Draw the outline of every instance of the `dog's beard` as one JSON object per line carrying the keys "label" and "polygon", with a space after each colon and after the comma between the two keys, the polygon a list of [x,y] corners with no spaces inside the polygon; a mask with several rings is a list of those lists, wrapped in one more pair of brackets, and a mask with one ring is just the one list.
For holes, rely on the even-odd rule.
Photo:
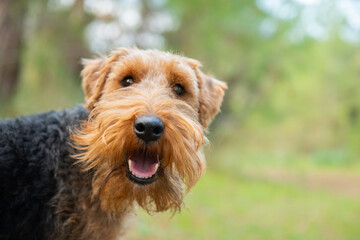
{"label": "dog's beard", "polygon": [[[114,100],[114,96],[107,95],[109,99],[105,98],[96,104],[89,117],[89,121],[83,123],[80,129],[74,132],[72,136],[76,147],[80,153],[74,156],[83,166],[85,170],[93,169],[95,173],[93,181],[93,198],[100,198],[102,208],[109,212],[118,213],[131,206],[135,202],[147,211],[163,211],[169,209],[176,211],[181,208],[183,196],[200,178],[205,169],[205,159],[200,147],[208,141],[203,133],[203,127],[198,123],[196,112],[187,104],[179,100],[175,100],[159,94],[149,104],[148,97],[140,92],[128,94],[124,93],[117,95],[118,100]],[[147,145],[137,138],[133,130],[133,123],[136,117],[150,114],[156,115],[164,122],[165,128],[163,136],[157,141]],[[129,171],[131,167],[129,160],[134,159],[134,154],[144,154],[160,160],[156,175],[156,179],[148,184],[142,185],[129,179]],[[155,169],[145,170],[151,172]],[[148,164],[148,168],[153,167]]]}

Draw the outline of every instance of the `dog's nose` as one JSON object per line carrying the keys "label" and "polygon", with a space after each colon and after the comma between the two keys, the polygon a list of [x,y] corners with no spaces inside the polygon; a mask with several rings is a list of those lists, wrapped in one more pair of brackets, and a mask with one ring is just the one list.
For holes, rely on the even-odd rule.
{"label": "dog's nose", "polygon": [[137,136],[141,139],[146,143],[157,140],[163,134],[164,130],[164,125],[162,121],[158,117],[151,115],[145,115],[137,118],[134,123],[134,130]]}

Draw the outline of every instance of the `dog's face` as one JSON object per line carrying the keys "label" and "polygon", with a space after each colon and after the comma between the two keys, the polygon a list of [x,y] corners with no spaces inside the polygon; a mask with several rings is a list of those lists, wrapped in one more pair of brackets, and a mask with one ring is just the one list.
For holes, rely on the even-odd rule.
{"label": "dog's face", "polygon": [[100,197],[102,209],[112,212],[121,212],[126,207],[132,205],[135,201],[146,210],[162,211],[171,208],[175,210],[180,208],[184,191],[184,185],[188,191],[198,180],[205,169],[205,160],[200,146],[207,142],[204,132],[214,116],[218,113],[226,87],[224,83],[207,76],[201,72],[197,61],[180,56],[154,50],[120,49],[112,53],[109,57],[105,58],[85,61],[82,75],[87,107],[90,111],[90,117],[72,137],[81,153],[76,156],[84,165],[87,170],[94,169],[95,173],[93,185],[95,195]]}

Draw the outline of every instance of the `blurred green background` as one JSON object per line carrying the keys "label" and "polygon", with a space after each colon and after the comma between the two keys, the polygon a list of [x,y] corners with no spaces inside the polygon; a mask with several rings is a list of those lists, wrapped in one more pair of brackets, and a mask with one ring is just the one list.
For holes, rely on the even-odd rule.
{"label": "blurred green background", "polygon": [[62,109],[84,101],[79,74],[81,70],[80,59],[108,53],[113,48],[136,45],[142,48],[157,48],[183,54],[201,61],[205,71],[228,83],[229,88],[220,114],[211,127],[209,135],[212,145],[207,148],[208,171],[185,199],[185,206],[180,214],[161,213],[149,216],[140,210],[136,222],[127,235],[127,239],[302,239],[353,240],[360,239],[360,19],[360,2],[356,0],[172,0],[102,0],[1,0],[0,5],[0,117],[10,117],[53,109]]}

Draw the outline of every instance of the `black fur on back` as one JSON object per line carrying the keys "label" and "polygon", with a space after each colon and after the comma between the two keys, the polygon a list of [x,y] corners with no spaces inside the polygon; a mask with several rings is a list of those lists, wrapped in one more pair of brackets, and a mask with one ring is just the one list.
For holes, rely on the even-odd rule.
{"label": "black fur on back", "polygon": [[72,108],[61,111],[56,111],[11,119],[6,119],[0,120],[0,239],[15,240],[25,239],[30,240],[34,239],[39,240],[49,238],[48,234],[50,234],[55,227],[56,219],[56,202],[54,202],[55,196],[61,187],[63,189],[63,181],[61,172],[69,170],[64,168],[70,168],[74,161],[70,156],[72,149],[69,144],[69,130],[74,127],[78,127],[80,120],[86,120],[88,116],[88,112],[83,106],[77,106]]}

